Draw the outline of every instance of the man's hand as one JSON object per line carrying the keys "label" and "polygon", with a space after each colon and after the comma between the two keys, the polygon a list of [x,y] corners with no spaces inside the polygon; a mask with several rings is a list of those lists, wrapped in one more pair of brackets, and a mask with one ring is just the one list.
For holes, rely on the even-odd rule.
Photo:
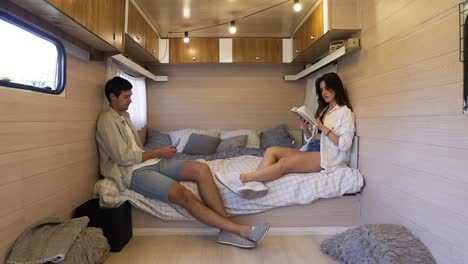
{"label": "man's hand", "polygon": [[154,152],[156,152],[157,157],[169,159],[173,158],[176,154],[176,147],[174,146],[167,146],[162,148],[154,150]]}

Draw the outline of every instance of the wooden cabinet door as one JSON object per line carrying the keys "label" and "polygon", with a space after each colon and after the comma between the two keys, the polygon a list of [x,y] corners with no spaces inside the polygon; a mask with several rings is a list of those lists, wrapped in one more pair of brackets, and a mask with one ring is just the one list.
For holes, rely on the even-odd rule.
{"label": "wooden cabinet door", "polygon": [[123,52],[123,38],[124,24],[125,2],[124,0],[89,0],[87,3],[87,14],[86,16],[87,28],[93,32],[104,40]]}
{"label": "wooden cabinet door", "polygon": [[147,39],[147,43],[146,48],[147,50],[154,58],[159,59],[158,57],[159,49],[159,37],[157,33],[148,25],[147,28],[147,35],[146,33]]}
{"label": "wooden cabinet door", "polygon": [[324,33],[323,30],[324,25],[323,16],[323,3],[321,3],[313,12],[310,16],[306,23],[307,23],[308,27],[308,32],[306,38],[306,47],[308,47],[315,43]]}
{"label": "wooden cabinet door", "polygon": [[264,53],[263,49],[265,44],[263,38],[235,38],[233,41],[233,63],[259,63],[264,62]]}
{"label": "wooden cabinet door", "polygon": [[127,34],[142,47],[146,48],[146,41],[147,28],[148,26],[146,21],[144,18],[135,6],[130,2],[129,4],[128,19],[128,29]]}
{"label": "wooden cabinet door", "polygon": [[304,23],[296,32],[293,36],[293,57],[295,57],[300,54],[303,50],[306,27]]}
{"label": "wooden cabinet door", "polygon": [[190,43],[184,43],[182,38],[174,38],[170,40],[170,63],[219,63],[219,39],[215,38],[190,38]]}
{"label": "wooden cabinet door", "polygon": [[238,63],[282,63],[282,40],[273,38],[237,38],[233,40],[233,62]]}
{"label": "wooden cabinet door", "polygon": [[219,39],[217,38],[196,38],[194,44],[195,44],[196,52],[196,57],[194,62],[193,57],[193,56],[189,58],[195,63],[197,62],[204,63],[219,63]]}
{"label": "wooden cabinet door", "polygon": [[93,32],[104,40],[110,44],[114,45],[114,0],[92,0],[88,2],[87,9],[87,27]]}
{"label": "wooden cabinet door", "polygon": [[86,27],[87,23],[87,0],[63,0],[63,9],[62,9],[66,14],[70,16],[82,25]]}
{"label": "wooden cabinet door", "polygon": [[[115,32],[114,39],[114,44],[112,45],[118,49],[123,52],[125,47],[124,45],[125,33],[125,5],[126,1],[124,0],[114,0],[114,34]],[[93,0],[87,0],[90,1],[95,1]]]}
{"label": "wooden cabinet door", "polygon": [[282,57],[282,39],[278,38],[264,38],[266,39],[262,39],[262,53],[263,59],[262,57],[262,62],[267,63],[282,63],[283,58]]}
{"label": "wooden cabinet door", "polygon": [[87,0],[48,0],[48,2],[75,20],[82,25],[86,27],[87,17]]}

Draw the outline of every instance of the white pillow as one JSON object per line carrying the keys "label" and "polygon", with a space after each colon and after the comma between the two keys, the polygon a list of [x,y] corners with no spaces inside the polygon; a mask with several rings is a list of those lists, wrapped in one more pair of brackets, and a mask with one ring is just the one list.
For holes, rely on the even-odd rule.
{"label": "white pillow", "polygon": [[190,129],[185,129],[181,130],[178,130],[166,132],[164,133],[169,134],[172,144],[174,144],[180,137],[180,142],[178,146],[177,147],[177,152],[182,152],[191,134],[194,133],[207,135],[215,137],[219,137],[220,135],[220,131],[218,130],[210,130]]}
{"label": "white pillow", "polygon": [[240,129],[242,130],[228,131],[221,131],[221,133],[220,138],[223,140],[227,138],[228,138],[241,135],[246,135],[248,136],[247,141],[246,148],[260,148],[260,134],[258,131],[245,129]]}

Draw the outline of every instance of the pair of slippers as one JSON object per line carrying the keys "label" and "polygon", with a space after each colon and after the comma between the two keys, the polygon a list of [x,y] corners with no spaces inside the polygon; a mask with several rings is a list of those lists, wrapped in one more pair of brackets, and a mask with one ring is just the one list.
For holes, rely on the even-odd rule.
{"label": "pair of slippers", "polygon": [[268,194],[268,187],[264,183],[255,181],[244,183],[240,182],[240,173],[234,172],[223,174],[219,173],[215,173],[215,176],[219,182],[236,194],[245,199],[255,199],[263,197]]}
{"label": "pair of slippers", "polygon": [[235,234],[229,233],[224,231],[220,231],[218,238],[218,243],[235,246],[241,248],[249,249],[250,248],[255,248],[257,244],[261,242],[265,237],[268,232],[270,227],[270,223],[264,223],[259,225],[252,227],[252,240],[248,239]]}

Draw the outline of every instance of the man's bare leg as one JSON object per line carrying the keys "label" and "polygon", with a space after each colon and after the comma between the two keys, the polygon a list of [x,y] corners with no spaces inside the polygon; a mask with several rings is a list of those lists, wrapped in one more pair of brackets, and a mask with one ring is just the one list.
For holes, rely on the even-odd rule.
{"label": "man's bare leg", "polygon": [[229,217],[225,209],[224,204],[218,189],[214,181],[212,172],[209,167],[206,163],[186,161],[183,166],[181,176],[183,181],[192,181],[197,182],[200,195],[203,201],[209,208],[213,210],[218,214],[224,217]]}
{"label": "man's bare leg", "polygon": [[232,233],[248,239],[252,239],[252,226],[247,225],[243,225],[237,224],[222,216],[218,214],[214,211],[207,207],[198,200],[193,194],[193,193],[178,183],[174,183],[169,191],[169,201],[172,203],[177,204],[184,208],[195,218],[206,225],[220,229],[226,232]]}

